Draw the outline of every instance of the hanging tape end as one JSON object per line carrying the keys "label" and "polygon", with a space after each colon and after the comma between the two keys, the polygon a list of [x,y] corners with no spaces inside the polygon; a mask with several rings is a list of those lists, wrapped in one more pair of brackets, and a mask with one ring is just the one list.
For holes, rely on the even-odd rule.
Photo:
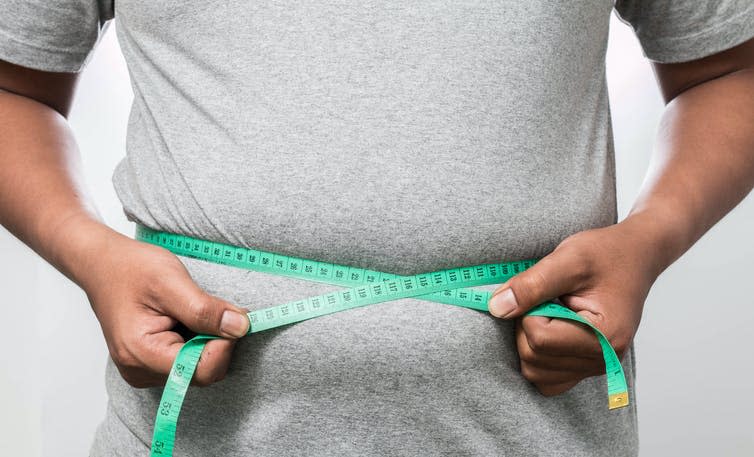
{"label": "hanging tape end", "polygon": [[609,404],[609,408],[610,410],[619,408],[627,406],[629,402],[628,392],[619,392],[621,393],[612,394],[608,396]]}

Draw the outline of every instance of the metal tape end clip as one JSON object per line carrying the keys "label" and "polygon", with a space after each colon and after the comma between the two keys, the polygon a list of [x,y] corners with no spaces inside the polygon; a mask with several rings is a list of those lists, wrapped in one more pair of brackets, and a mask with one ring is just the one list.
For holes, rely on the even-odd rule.
{"label": "metal tape end clip", "polygon": [[612,394],[608,396],[609,404],[609,408],[610,410],[619,408],[627,406],[629,403],[628,392],[619,392],[621,393]]}

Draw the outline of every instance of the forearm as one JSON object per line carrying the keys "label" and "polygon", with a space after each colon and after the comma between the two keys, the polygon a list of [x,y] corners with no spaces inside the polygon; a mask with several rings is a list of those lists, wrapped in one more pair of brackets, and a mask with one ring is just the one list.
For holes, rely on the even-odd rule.
{"label": "forearm", "polygon": [[[50,107],[22,96],[0,91],[0,198],[0,223],[64,274],[79,284],[88,261],[101,246],[102,241],[117,234],[102,223],[93,203],[85,191],[77,148],[66,119]],[[104,238],[98,234],[108,234]]]}
{"label": "forearm", "polygon": [[653,159],[639,196],[625,221],[643,231],[656,256],[656,274],[658,274],[691,247],[698,239],[747,195],[754,185],[754,70],[748,69],[729,74],[684,91],[668,104],[660,125]]}

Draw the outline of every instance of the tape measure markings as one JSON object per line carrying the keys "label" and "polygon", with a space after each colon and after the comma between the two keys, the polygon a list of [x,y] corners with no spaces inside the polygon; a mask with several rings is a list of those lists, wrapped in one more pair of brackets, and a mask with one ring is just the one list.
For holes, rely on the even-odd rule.
{"label": "tape measure markings", "polygon": [[[399,275],[360,268],[344,266],[325,262],[276,254],[209,241],[201,240],[182,235],[156,231],[142,226],[137,226],[137,239],[163,247],[176,254],[255,271],[347,287],[367,283],[378,283],[386,280],[404,277]],[[446,304],[461,306],[486,312],[491,292],[462,288],[428,294],[415,298]],[[502,264],[503,282],[533,265],[536,261],[532,259]],[[483,264],[478,266],[469,268],[482,268]]]}
{"label": "tape measure markings", "polygon": [[[155,231],[137,224],[136,239],[163,247],[176,254],[251,270],[348,287],[352,287],[249,312],[250,334],[353,308],[404,298],[415,298],[486,311],[491,292],[476,291],[467,287],[502,283],[533,265],[537,260],[528,260],[454,268],[409,276],[404,276],[277,254],[192,238],[182,235]],[[217,336],[199,335],[189,341],[180,349],[167,380],[156,416],[151,455],[172,455],[178,419],[187,390],[204,346]],[[605,362],[609,410],[629,405],[628,388],[619,358],[605,336],[586,319],[569,309],[549,301],[534,308],[526,314],[576,321],[591,327],[599,340]]]}

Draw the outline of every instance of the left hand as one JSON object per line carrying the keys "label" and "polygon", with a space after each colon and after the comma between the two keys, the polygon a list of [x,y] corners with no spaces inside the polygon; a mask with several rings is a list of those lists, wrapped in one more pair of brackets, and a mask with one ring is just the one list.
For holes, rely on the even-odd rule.
{"label": "left hand", "polygon": [[606,373],[601,349],[594,332],[586,326],[572,321],[536,316],[520,317],[533,307],[546,301],[559,298],[562,304],[576,312],[602,331],[622,360],[638,328],[645,299],[659,272],[654,264],[656,255],[640,224],[627,220],[616,225],[577,233],[564,240],[555,250],[527,270],[518,274],[502,285],[495,291],[489,303],[490,312],[496,317],[508,319],[518,318],[516,324],[516,339],[523,376],[545,396],[557,395],[570,389],[584,378]]}

